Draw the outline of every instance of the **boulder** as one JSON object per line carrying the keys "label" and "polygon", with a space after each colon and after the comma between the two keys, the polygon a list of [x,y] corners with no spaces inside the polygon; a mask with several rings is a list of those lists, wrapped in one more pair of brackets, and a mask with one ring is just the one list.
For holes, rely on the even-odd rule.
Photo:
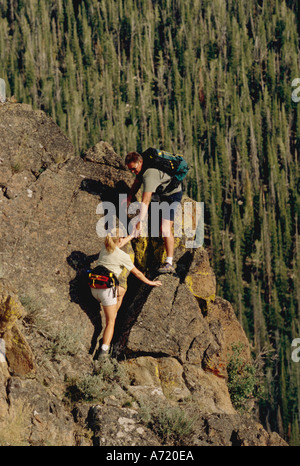
{"label": "boulder", "polygon": [[161,275],[162,286],[146,290],[146,286],[141,287],[136,297],[118,321],[115,347],[118,354],[125,356],[133,385],[144,385],[160,388],[166,397],[172,399],[179,399],[186,398],[193,394],[203,412],[234,412],[226,384],[226,367],[222,373],[215,368],[217,376],[210,372],[205,372],[207,356],[211,357],[215,355],[218,364],[220,364],[224,340],[221,325],[213,325],[213,320],[207,321],[202,314],[198,302],[185,283],[181,283],[179,277]]}
{"label": "boulder", "polygon": [[[178,277],[162,275],[158,277],[163,286],[151,288],[146,285],[141,288],[136,298],[126,312],[126,319],[123,325],[123,331],[118,344],[127,353],[140,354],[144,353],[176,357],[183,362],[190,360],[201,363],[201,356],[210,342],[208,327],[199,309],[198,303],[185,284],[180,282]],[[196,355],[193,351],[196,340],[200,352]]]}
{"label": "boulder", "polygon": [[275,433],[268,433],[260,423],[248,417],[247,418],[243,418],[237,414],[232,415],[224,414],[212,414],[210,415],[202,416],[197,424],[198,429],[196,431],[192,441],[195,446],[280,446],[287,446],[287,443]]}
{"label": "boulder", "polygon": [[24,309],[22,305],[19,300],[16,290],[11,286],[7,280],[2,279],[0,282],[0,335],[2,336],[12,328],[18,319],[19,319],[25,314]]}
{"label": "boulder", "polygon": [[74,446],[75,428],[72,415],[66,410],[62,402],[41,384],[37,380],[14,377],[9,380],[7,391],[10,406],[15,406],[19,403],[23,408],[23,412],[29,432],[27,432],[27,444],[34,446],[48,445],[49,446]]}
{"label": "boulder", "polygon": [[0,154],[2,178],[0,180],[0,184],[5,186],[10,183],[12,178],[17,174],[21,173],[28,176],[28,183],[32,178],[32,174],[37,177],[46,169],[59,164],[63,163],[74,156],[74,149],[70,141],[61,131],[51,118],[42,111],[38,110],[33,110],[30,105],[15,103],[7,103],[0,106],[0,132],[1,136],[0,141]]}
{"label": "boulder", "polygon": [[112,447],[129,446],[155,446],[159,444],[159,440],[150,429],[145,426],[140,420],[136,410],[129,408],[122,408],[109,404],[105,406],[95,405],[89,409],[87,419],[88,425],[90,425],[93,431],[93,445],[98,446],[108,446]]}

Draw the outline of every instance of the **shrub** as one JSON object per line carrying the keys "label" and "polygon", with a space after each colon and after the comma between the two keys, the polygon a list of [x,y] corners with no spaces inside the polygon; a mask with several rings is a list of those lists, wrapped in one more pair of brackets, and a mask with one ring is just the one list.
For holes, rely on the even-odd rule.
{"label": "shrub", "polygon": [[228,376],[228,388],[233,406],[239,411],[243,412],[249,410],[249,401],[254,399],[259,393],[259,386],[260,378],[257,369],[253,363],[246,361],[240,356],[244,346],[242,343],[232,344],[232,351],[227,368]]}
{"label": "shrub", "polygon": [[169,444],[180,445],[184,443],[188,436],[192,434],[193,430],[193,426],[196,419],[181,408],[177,406],[165,406],[161,404],[155,407],[141,406],[140,411],[140,419],[157,435],[161,438],[164,444]]}
{"label": "shrub", "polygon": [[86,402],[95,401],[102,401],[109,393],[104,384],[101,376],[97,375],[87,374],[77,380],[75,379],[70,380],[68,385],[66,394],[68,398],[75,402],[82,401],[88,401]]}
{"label": "shrub", "polygon": [[102,402],[104,398],[114,393],[117,386],[125,386],[127,383],[127,374],[125,368],[116,360],[111,358],[101,361],[101,365],[98,366],[92,374],[86,374],[79,379],[73,379],[68,382],[66,396],[72,401],[76,402],[81,400],[88,401],[95,401]]}
{"label": "shrub", "polygon": [[20,301],[27,312],[26,316],[24,318],[24,324],[32,330],[34,329],[47,340],[46,344],[45,351],[50,357],[54,357],[58,355],[69,355],[74,356],[82,348],[81,341],[80,331],[74,331],[74,327],[66,326],[63,328],[55,329],[52,319],[51,313],[48,313],[37,300],[28,295],[24,295],[20,297]]}
{"label": "shrub", "polygon": [[73,356],[78,353],[81,348],[80,335],[79,333],[74,332],[74,329],[66,327],[58,332],[54,335],[50,337],[51,339],[47,348],[46,351],[48,353],[53,357],[60,355],[68,355]]}
{"label": "shrub", "polygon": [[108,358],[101,361],[101,364],[96,365],[94,373],[97,375],[100,375],[104,382],[109,383],[115,383],[122,386],[125,386],[129,384],[129,382],[126,369],[124,365],[119,363],[116,358]]}

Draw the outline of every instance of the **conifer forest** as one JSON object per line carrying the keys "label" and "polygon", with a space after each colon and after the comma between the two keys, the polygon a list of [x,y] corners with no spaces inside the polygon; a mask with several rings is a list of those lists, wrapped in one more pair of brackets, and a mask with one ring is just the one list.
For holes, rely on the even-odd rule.
{"label": "conifer forest", "polygon": [[118,154],[124,157],[128,151],[142,151],[151,146],[183,154],[191,167],[185,185],[186,194],[205,205],[205,246],[210,252],[211,263],[217,276],[218,294],[231,302],[252,346],[253,358],[262,364],[265,395],[259,398],[257,410],[263,425],[277,431],[292,445],[300,445],[300,364],[292,360],[293,340],[300,337],[300,238],[299,233],[300,79],[300,51],[299,46],[300,16],[298,0],[9,0],[0,0],[0,77],[6,81],[7,96],[14,96],[18,102],[27,103],[51,116],[73,143],[78,155],[101,140],[110,143]]}

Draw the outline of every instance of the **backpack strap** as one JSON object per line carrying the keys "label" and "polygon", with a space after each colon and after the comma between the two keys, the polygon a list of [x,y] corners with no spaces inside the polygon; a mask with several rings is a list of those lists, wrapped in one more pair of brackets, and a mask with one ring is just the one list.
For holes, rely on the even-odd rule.
{"label": "backpack strap", "polygon": [[138,177],[142,178],[146,170],[150,168],[154,168],[163,172],[170,176],[171,180],[167,186],[163,188],[162,185],[158,186],[155,194],[166,194],[170,192],[179,186],[181,181],[176,177],[177,171],[183,158],[184,157],[164,151],[153,148],[149,148],[141,154],[143,158],[143,164],[142,169]]}

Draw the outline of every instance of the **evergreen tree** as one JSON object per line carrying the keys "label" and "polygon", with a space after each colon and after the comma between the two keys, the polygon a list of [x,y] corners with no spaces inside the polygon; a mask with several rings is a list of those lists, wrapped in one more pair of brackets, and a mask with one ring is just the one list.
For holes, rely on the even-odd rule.
{"label": "evergreen tree", "polygon": [[188,195],[205,203],[206,245],[212,253],[211,260],[217,275],[218,293],[232,302],[257,355],[267,345],[277,352],[278,360],[270,360],[264,369],[269,402],[261,405],[262,420],[281,432],[295,444],[300,444],[299,433],[300,401],[299,370],[290,360],[290,342],[299,335],[300,301],[299,217],[300,209],[299,186],[300,104],[293,102],[291,82],[299,73],[299,3],[295,0],[254,1],[184,0],[82,0],[12,1],[0,0],[0,75],[6,80],[7,93],[48,113],[71,139],[78,155],[101,140],[108,141],[121,156],[131,150],[143,151],[148,146],[162,146],[167,150],[183,153],[191,166],[186,185]]}

